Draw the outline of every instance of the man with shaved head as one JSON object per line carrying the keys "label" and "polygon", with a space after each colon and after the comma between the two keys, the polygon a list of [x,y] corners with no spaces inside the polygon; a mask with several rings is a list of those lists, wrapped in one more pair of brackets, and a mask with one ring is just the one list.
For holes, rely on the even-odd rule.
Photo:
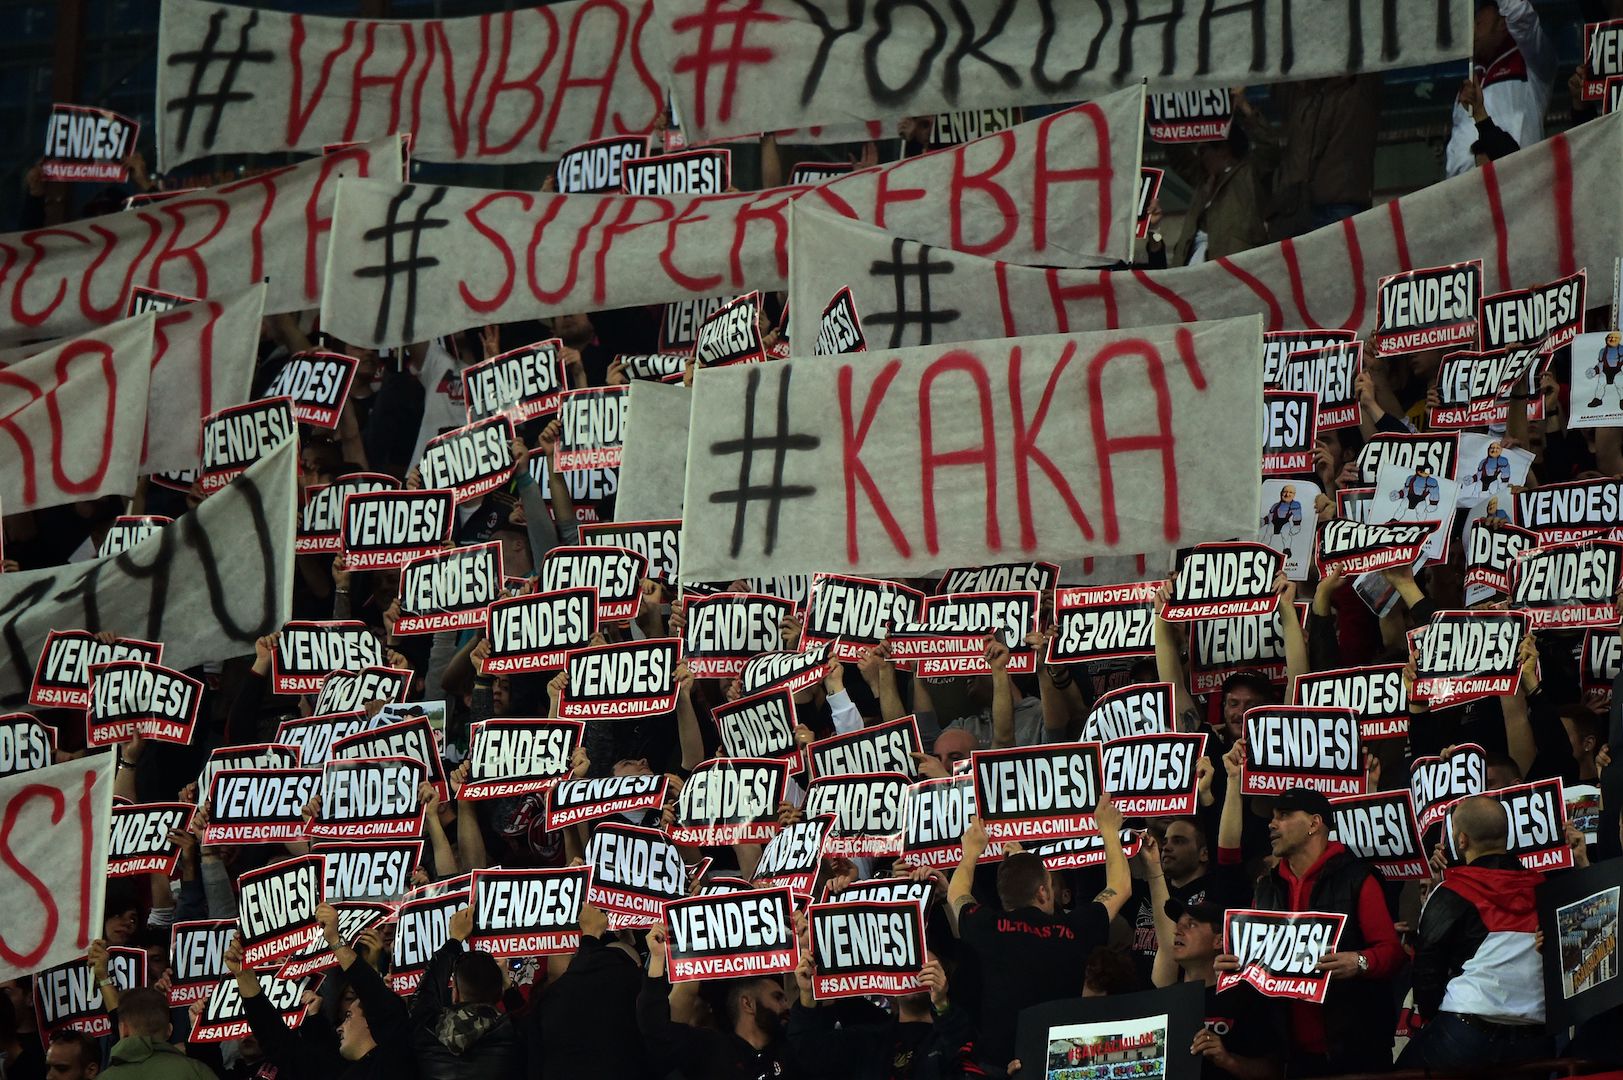
{"label": "man with shaved head", "polygon": [[1550,1056],[1554,1047],[1544,1032],[1545,1010],[1541,969],[1535,942],[1537,923],[1535,891],[1541,877],[1507,852],[1509,823],[1505,807],[1489,794],[1461,799],[1451,809],[1445,824],[1461,865],[1449,867],[1427,901],[1420,918],[1413,974],[1415,1011],[1428,1023],[1410,1042],[1396,1064],[1401,1068],[1465,1070],[1494,1065],[1506,1066]]}

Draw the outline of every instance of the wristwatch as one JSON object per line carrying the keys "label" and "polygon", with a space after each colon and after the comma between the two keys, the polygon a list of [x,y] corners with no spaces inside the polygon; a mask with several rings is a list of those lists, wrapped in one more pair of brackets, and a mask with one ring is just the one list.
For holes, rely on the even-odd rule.
{"label": "wristwatch", "polygon": [[1147,241],[1147,247],[1154,249],[1164,247],[1164,237],[1162,233],[1158,231],[1153,231],[1148,234]]}
{"label": "wristwatch", "polygon": [[1357,956],[1357,963],[1359,974],[1367,974],[1369,967],[1369,963],[1367,957],[1364,953],[1360,952],[1356,954]]}

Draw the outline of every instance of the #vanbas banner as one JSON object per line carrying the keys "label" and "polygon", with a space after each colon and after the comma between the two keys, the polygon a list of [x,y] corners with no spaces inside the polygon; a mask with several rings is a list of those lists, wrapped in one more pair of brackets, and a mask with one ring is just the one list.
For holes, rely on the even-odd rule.
{"label": "#vanbas banner", "polygon": [[1338,76],[1437,62],[1469,55],[1475,5],[1465,0],[1375,4],[1305,4],[1279,0],[1224,5],[1171,2],[1073,4],[1046,0],[971,0],[909,4],[855,0],[654,0],[661,32],[653,36],[690,140],[786,127],[1076,101],[1148,79],[1159,92]]}
{"label": "#vanbas banner", "polygon": [[[564,195],[358,180],[341,185],[323,312],[324,329],[351,344],[394,346],[473,326],[577,312],[780,289],[788,282],[788,207],[804,200],[830,212],[987,257],[1069,266],[1104,264],[1126,257],[1132,241],[1143,91],[1133,88],[957,146],[847,175],[821,184],[717,195]],[[820,312],[829,296],[802,311]]]}
{"label": "#vanbas banner", "polygon": [[[1366,337],[1377,326],[1377,283],[1394,272],[1482,259],[1486,294],[1552,283],[1583,268],[1609,266],[1623,241],[1623,209],[1612,195],[1611,173],[1623,157],[1623,117],[1605,116],[1501,159],[1304,236],[1191,267],[1113,272],[1056,268],[1046,259],[1029,266],[972,255],[892,226],[890,233],[834,215],[804,199],[792,207],[791,312],[820,311],[841,287],[849,287],[870,348],[878,348],[1213,319],[1262,312],[1269,330],[1340,326]],[[803,331],[794,342],[795,355],[812,355],[813,337]]]}
{"label": "#vanbas banner", "polygon": [[1023,338],[700,371],[695,378],[681,543],[683,580],[714,581],[825,570],[878,576],[916,575],[946,566],[1154,551],[1232,536],[1255,526],[1256,475],[1231,468],[1232,461],[1261,460],[1260,321],[1255,317],[1139,331]]}

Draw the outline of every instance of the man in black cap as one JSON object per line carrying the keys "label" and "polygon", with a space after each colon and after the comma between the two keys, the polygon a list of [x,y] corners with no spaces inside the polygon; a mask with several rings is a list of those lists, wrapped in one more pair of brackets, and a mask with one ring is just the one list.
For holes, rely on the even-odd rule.
{"label": "man in black cap", "polygon": [[1167,985],[1177,980],[1170,968],[1175,964],[1183,981],[1200,982],[1205,986],[1204,1024],[1190,1046],[1190,1053],[1202,1057],[1202,1080],[1278,1080],[1283,1076],[1286,1041],[1280,1004],[1261,995],[1249,984],[1236,985],[1220,994],[1216,990],[1217,975],[1214,964],[1222,948],[1223,908],[1211,903],[1186,903],[1170,898],[1164,908],[1174,927],[1170,942],[1164,944],[1155,964],[1156,985]]}
{"label": "man in black cap", "polygon": [[[1292,1001],[1289,1011],[1290,1043],[1289,1073],[1293,1078],[1391,1070],[1395,1011],[1391,979],[1408,962],[1386,906],[1378,876],[1370,866],[1328,835],[1333,818],[1329,801],[1321,792],[1293,787],[1275,799],[1269,826],[1270,845],[1279,863],[1256,884],[1255,908],[1274,911],[1342,913],[1346,918],[1337,951],[1324,956],[1317,967],[1332,979],[1323,1005]],[[1217,970],[1238,970],[1237,957],[1227,953],[1216,960]]]}

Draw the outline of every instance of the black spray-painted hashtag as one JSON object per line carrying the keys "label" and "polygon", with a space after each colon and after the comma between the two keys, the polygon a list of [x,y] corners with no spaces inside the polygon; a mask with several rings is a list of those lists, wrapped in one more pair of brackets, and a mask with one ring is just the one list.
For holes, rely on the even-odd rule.
{"label": "black spray-painted hashtag", "polygon": [[[175,145],[183,151],[187,145],[193,120],[198,109],[206,107],[211,111],[202,135],[202,149],[211,149],[216,141],[225,107],[229,104],[250,101],[256,96],[250,91],[234,89],[244,63],[265,64],[275,60],[270,50],[250,50],[249,45],[252,31],[259,21],[259,12],[254,9],[238,28],[237,45],[235,51],[221,51],[217,49],[222,33],[222,24],[230,10],[222,8],[210,14],[205,40],[198,50],[173,54],[166,59],[166,66],[173,67],[190,64],[192,68],[187,94],[167,102],[164,111],[181,113]],[[219,61],[224,61],[224,68],[214,89],[210,91],[203,90],[203,82],[210,69]]]}
{"label": "black spray-painted hashtag", "polygon": [[[896,308],[891,312],[877,311],[865,319],[866,325],[889,325],[891,329],[888,347],[894,348],[906,345],[927,345],[933,343],[933,328],[950,324],[958,320],[961,313],[956,309],[935,310],[932,304],[930,279],[935,276],[951,275],[955,268],[951,262],[931,261],[932,246],[918,243],[917,261],[910,263],[904,259],[904,245],[916,242],[893,237],[891,261],[876,260],[869,266],[870,277],[890,276],[893,285]],[[918,280],[917,304],[910,302],[908,282],[912,277]],[[909,325],[918,327],[917,340],[906,340],[906,329]]]}
{"label": "black spray-painted hashtag", "polygon": [[[415,216],[409,220],[401,221],[401,212],[418,188],[408,184],[390,199],[386,223],[365,230],[362,237],[365,241],[384,240],[384,258],[382,263],[355,269],[354,276],[358,278],[383,277],[383,291],[379,300],[376,335],[379,340],[385,339],[388,332],[396,281],[402,274],[406,279],[401,321],[401,342],[413,342],[418,291],[418,272],[441,264],[437,257],[419,255],[423,232],[448,226],[449,219],[428,217],[429,211],[445,198],[448,190],[442,186],[433,188],[427,199],[417,206]],[[406,258],[396,258],[396,236],[409,234]]]}
{"label": "black spray-painted hashtag", "polygon": [[[821,438],[814,435],[788,433],[788,389],[793,369],[787,364],[774,364],[779,369],[776,430],[767,436],[756,433],[756,403],[762,376],[762,366],[752,366],[748,372],[742,438],[713,442],[709,451],[716,456],[740,455],[738,485],[736,489],[712,493],[708,500],[714,504],[736,504],[729,554],[735,557],[741,552],[750,503],[767,502],[763,555],[774,551],[778,534],[781,505],[784,500],[810,497],[818,489],[808,485],[784,485],[784,472],[788,452],[813,450],[821,444]],[[753,484],[753,463],[756,452],[772,453],[771,480],[764,484]]]}

